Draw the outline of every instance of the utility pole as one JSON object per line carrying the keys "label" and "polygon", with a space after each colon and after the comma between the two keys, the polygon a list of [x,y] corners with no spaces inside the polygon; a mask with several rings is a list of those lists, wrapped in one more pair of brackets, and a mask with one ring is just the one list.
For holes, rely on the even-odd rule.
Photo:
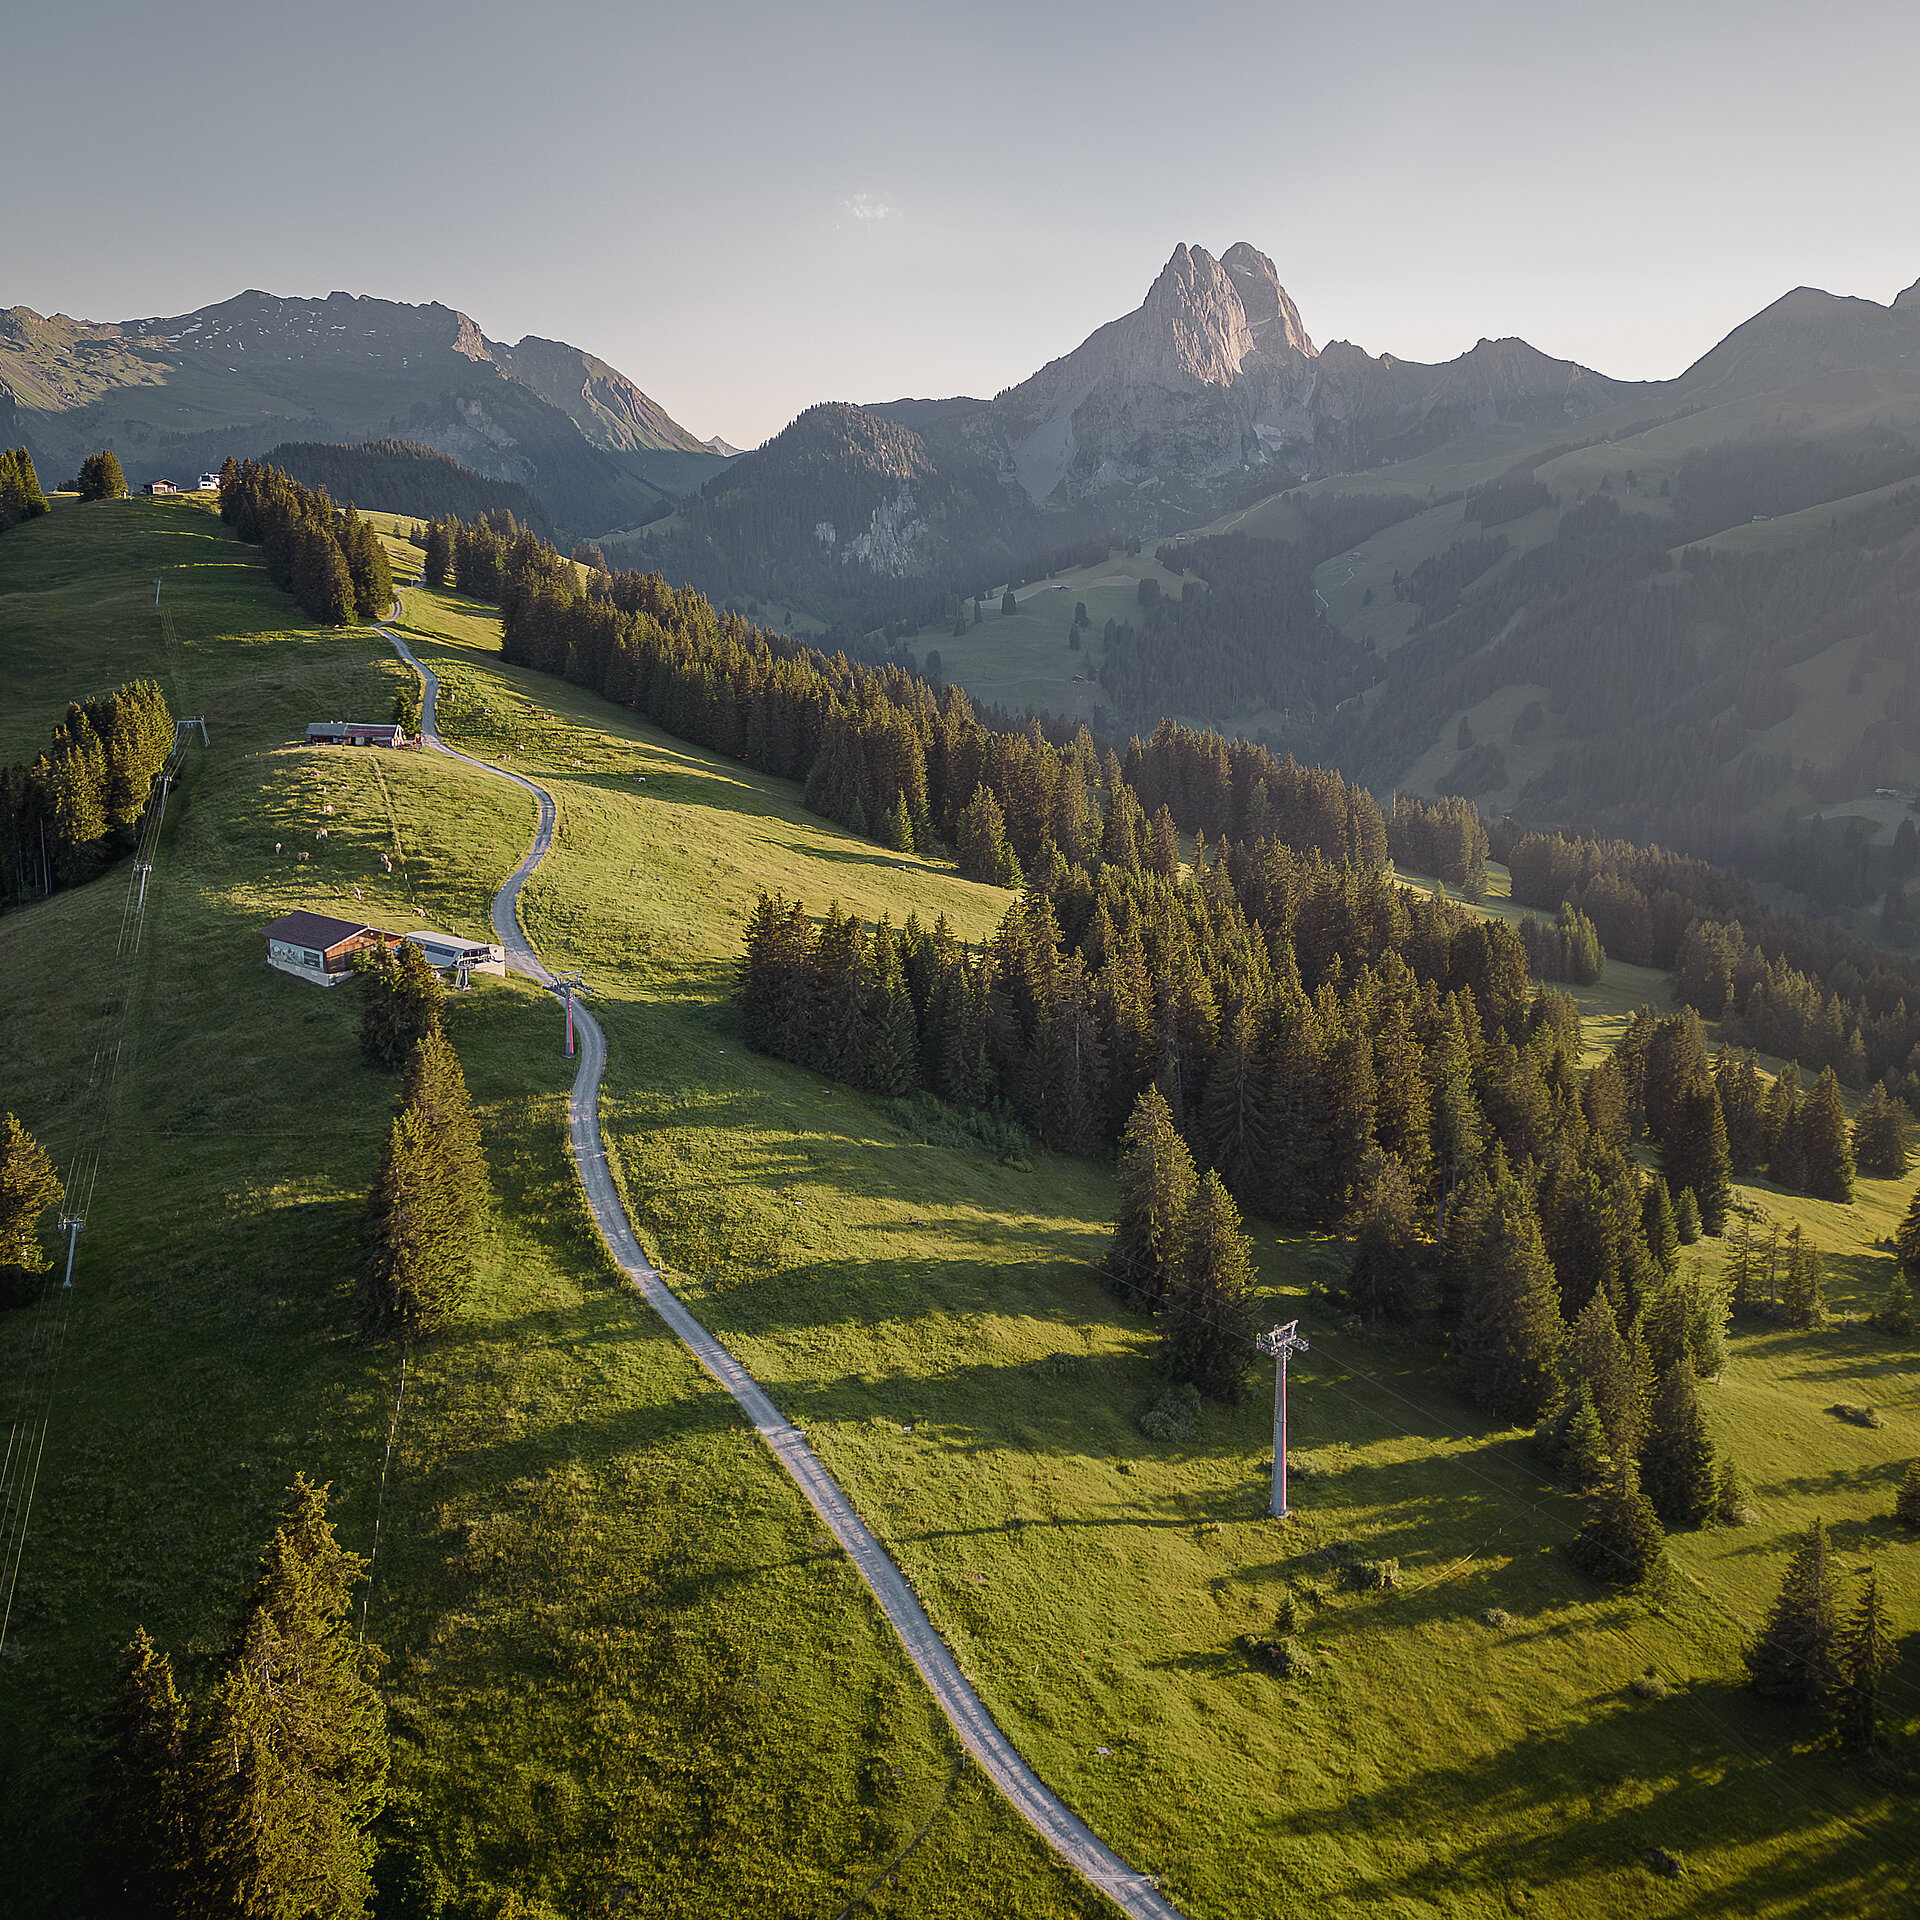
{"label": "utility pole", "polygon": [[70,1290],[78,1235],[85,1225],[84,1215],[60,1215],[59,1229],[70,1233],[69,1250],[62,1290]]}
{"label": "utility pole", "polygon": [[1276,1359],[1276,1382],[1274,1408],[1274,1454],[1270,1516],[1288,1517],[1286,1483],[1287,1449],[1286,1402],[1287,1367],[1290,1354],[1308,1352],[1309,1342],[1297,1334],[1298,1320],[1273,1329],[1260,1340],[1261,1350]]}
{"label": "utility pole", "polygon": [[136,912],[144,912],[144,901],[148,880],[152,871],[152,862],[137,862],[135,870],[139,877],[139,893]]}

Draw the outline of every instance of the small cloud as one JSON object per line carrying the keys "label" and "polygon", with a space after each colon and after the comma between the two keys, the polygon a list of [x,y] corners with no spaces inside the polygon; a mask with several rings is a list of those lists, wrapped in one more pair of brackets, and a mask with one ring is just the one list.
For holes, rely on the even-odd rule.
{"label": "small cloud", "polygon": [[862,192],[840,202],[840,211],[863,224],[872,224],[897,217],[897,208],[876,195]]}

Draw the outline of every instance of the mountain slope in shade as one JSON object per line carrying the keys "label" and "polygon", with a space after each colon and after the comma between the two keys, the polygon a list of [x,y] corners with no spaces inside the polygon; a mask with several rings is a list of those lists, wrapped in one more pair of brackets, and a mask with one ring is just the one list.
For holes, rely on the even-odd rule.
{"label": "mountain slope in shade", "polygon": [[89,450],[111,445],[134,485],[155,477],[182,478],[225,457],[257,455],[283,440],[349,442],[397,434],[433,446],[492,479],[528,486],[565,525],[590,533],[645,520],[720,468],[720,459],[614,368],[575,347],[530,336],[513,347],[490,341],[467,315],[436,303],[417,306],[336,293],[323,300],[286,298],[253,290],[191,313],[105,325],[16,309],[0,316],[0,390],[14,403],[23,435],[47,471],[65,478]]}

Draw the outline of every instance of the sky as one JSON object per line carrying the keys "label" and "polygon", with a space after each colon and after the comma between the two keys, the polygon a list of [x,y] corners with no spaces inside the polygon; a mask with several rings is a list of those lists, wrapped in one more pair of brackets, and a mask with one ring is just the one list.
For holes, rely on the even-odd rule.
{"label": "sky", "polygon": [[0,88],[13,163],[0,214],[0,303],[103,320],[178,314],[254,287],[285,295],[363,294],[459,307],[494,338],[559,337],[611,361],[697,434],[754,446],[813,401],[997,392],[1136,305],[1176,244],[1253,244],[1272,257],[1313,338],[1435,361],[1509,333],[1619,378],[1670,378],[1770,300],[1801,283],[1884,302],[1920,277],[1920,117],[1911,108],[1920,12],[1910,1],[1801,3],[1317,0],[1316,4],[736,4],[331,4],[326,9],[102,0],[71,8],[0,0]]}

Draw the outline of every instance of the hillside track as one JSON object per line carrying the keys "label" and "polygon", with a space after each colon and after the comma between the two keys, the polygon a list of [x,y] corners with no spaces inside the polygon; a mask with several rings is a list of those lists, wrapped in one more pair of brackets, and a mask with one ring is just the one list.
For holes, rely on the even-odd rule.
{"label": "hillside track", "polygon": [[[759,1384],[660,1278],[637,1239],[610,1171],[597,1112],[608,1052],[602,1027],[577,1001],[573,1012],[581,1059],[569,1100],[569,1143],[592,1217],[618,1267],[710,1376],[727,1391],[845,1552],[886,1616],[958,1737],[1019,1813],[1063,1860],[1135,1920],[1180,1920],[1180,1913],[1144,1875],[1105,1845],[1026,1765],[971,1686],[899,1569],[855,1512],[853,1504],[799,1430],[782,1416]],[[420,735],[429,748],[527,789],[539,802],[539,822],[531,848],[494,897],[491,919],[497,939],[507,950],[509,968],[557,992],[556,979],[534,950],[517,915],[520,890],[551,850],[557,818],[556,802],[540,784],[450,747],[436,731],[437,678],[396,633],[381,628],[400,657],[420,675],[423,690]]]}

